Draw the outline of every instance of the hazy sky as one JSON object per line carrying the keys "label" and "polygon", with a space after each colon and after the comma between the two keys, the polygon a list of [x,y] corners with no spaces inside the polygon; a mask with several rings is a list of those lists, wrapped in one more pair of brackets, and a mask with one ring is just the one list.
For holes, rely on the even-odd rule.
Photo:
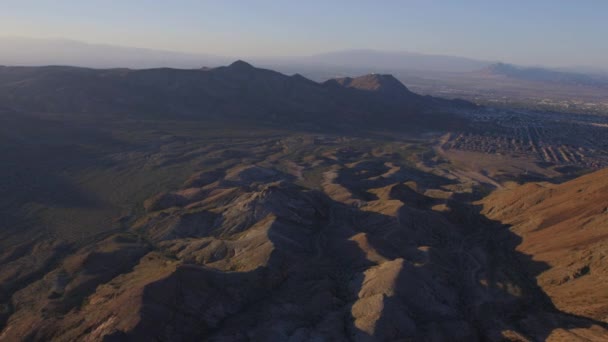
{"label": "hazy sky", "polygon": [[192,0],[0,0],[0,34],[5,35],[48,38],[66,38],[90,42],[245,57],[249,56],[302,55],[343,49],[366,48],[454,55],[522,64],[540,64],[557,66],[586,65],[608,67],[608,0],[500,0],[446,0],[442,1],[424,0],[296,0],[220,0],[216,1]]}

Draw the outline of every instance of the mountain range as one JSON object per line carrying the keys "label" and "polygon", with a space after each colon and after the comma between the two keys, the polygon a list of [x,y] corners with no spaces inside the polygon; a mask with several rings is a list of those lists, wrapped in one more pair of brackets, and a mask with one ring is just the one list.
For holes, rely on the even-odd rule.
{"label": "mountain range", "polygon": [[0,67],[0,100],[2,104],[15,110],[96,115],[119,115],[144,118],[148,116],[159,116],[196,119],[235,119],[276,123],[304,123],[322,125],[370,125],[399,127],[434,124],[455,124],[462,119],[445,114],[448,108],[474,108],[473,104],[462,101],[450,101],[414,94],[392,76],[375,74],[349,79],[330,80],[323,83],[314,82],[299,75],[288,76],[271,70],[256,68],[242,60],[224,67],[193,69],[173,69],[169,68],[134,70],[130,69],[95,69],[53,66],[47,67]]}
{"label": "mountain range", "polygon": [[[608,176],[605,169],[572,180],[587,169],[583,166],[548,163],[524,152],[529,150],[562,155],[561,161],[589,159],[588,149],[561,142],[553,149],[537,122],[547,121],[550,114],[531,121],[533,129],[518,124],[526,117],[502,116],[468,102],[417,95],[390,74],[378,73],[334,78],[318,83],[297,74],[291,76],[238,61],[229,65],[210,68],[99,69],[59,66],[33,67],[0,67],[0,234],[0,341],[363,341],[545,341],[602,341],[608,334],[605,262]],[[487,153],[450,149],[450,137],[477,142]],[[599,135],[603,124],[574,117],[573,125],[593,126],[586,140]],[[491,155],[492,134],[498,134],[498,146],[517,146]],[[532,179],[548,180],[540,183],[512,184]]]}
{"label": "mountain range", "polygon": [[[61,39],[42,39],[19,37],[0,36],[0,65],[23,66],[65,65],[94,68],[115,68],[119,67],[139,69],[164,67],[183,68],[218,67],[238,58],[202,53],[192,53],[129,47],[106,44],[93,44],[75,40]],[[506,64],[495,61],[455,56],[419,53],[406,51],[392,51],[368,49],[349,49],[309,55],[275,57],[251,56],[240,56],[258,65],[286,72],[320,71],[325,70],[365,72],[382,72],[415,71],[461,73],[478,71],[487,67],[506,66]],[[575,74],[606,75],[607,71],[599,68],[581,66],[568,68],[522,67],[530,72],[543,70]]]}
{"label": "mountain range", "polygon": [[231,59],[226,57],[203,54],[186,53],[103,44],[90,44],[82,41],[63,39],[43,39],[16,37],[0,37],[0,65],[23,66],[38,66],[57,65],[100,68],[114,68],[118,67],[135,68],[171,67],[180,68],[198,68],[204,66],[218,66],[228,63]]}
{"label": "mountain range", "polygon": [[[559,185],[529,184],[497,191],[473,205],[466,200],[472,196],[458,190],[466,184],[417,169],[392,148],[407,147],[401,140],[388,147],[385,142],[343,137],[288,135],[252,138],[242,134],[198,145],[192,136],[165,136],[122,146],[104,157],[87,179],[103,179],[104,172],[115,170],[108,183],[102,183],[108,193],[153,191],[149,185],[135,191],[131,186],[163,169],[168,172],[154,182],[172,180],[172,185],[144,200],[142,209],[116,218],[94,238],[72,240],[64,234],[15,233],[0,240],[4,244],[17,236],[27,237],[0,250],[0,330],[0,340],[64,341],[201,340],[217,341],[284,340],[381,341],[409,340],[506,341],[602,341],[607,337],[605,276],[606,170]],[[77,210],[69,211],[69,222],[73,222],[81,210],[88,217],[97,204],[76,202]],[[318,166],[324,168],[315,188],[301,185]],[[76,225],[76,232],[89,230],[103,222],[92,221],[90,225]],[[140,136],[148,127],[128,128],[129,136]],[[199,169],[190,175],[182,170],[191,168]],[[98,151],[103,141],[93,140]]]}
{"label": "mountain range", "polygon": [[[40,39],[16,37],[0,37],[0,65],[25,66],[64,65],[97,68],[113,68],[120,67],[140,69],[162,67],[187,68],[214,67],[226,64],[235,57],[196,53],[188,53],[127,47],[103,44],[91,44],[79,41],[62,39]],[[328,68],[387,71],[405,69],[461,72],[479,69],[491,63],[467,58],[395,51],[361,50],[348,50],[305,56],[263,57],[243,56],[259,65],[281,70],[296,68],[304,69],[311,68],[319,69]]]}
{"label": "mountain range", "polygon": [[374,70],[380,72],[399,71],[408,70],[446,72],[468,72],[482,68],[493,62],[455,56],[426,54],[403,51],[387,51],[368,49],[353,49],[325,53],[308,56],[296,56],[292,57],[260,59],[259,63],[274,65],[279,68],[293,65],[302,67],[331,68],[338,70]]}
{"label": "mountain range", "polygon": [[[246,58],[259,66],[289,74],[300,74],[319,83],[330,79],[371,73],[395,75],[398,79],[424,94],[474,100],[484,103],[502,100],[506,97],[517,103],[530,101],[530,97],[550,99],[556,103],[563,101],[582,101],[600,105],[604,98],[602,94],[608,83],[608,77],[605,71],[587,67],[577,67],[556,69],[543,67],[523,67],[505,63],[453,56],[425,54],[402,51],[387,51],[367,49],[352,49],[305,56],[266,57],[254,56]],[[0,37],[0,65],[15,66],[30,66],[67,65],[88,68],[112,69],[117,68],[142,69],[167,68],[190,69],[213,68],[228,64],[237,58],[207,54],[187,53],[87,43],[62,39],[39,39],[12,37]],[[533,107],[540,104],[532,103]]]}
{"label": "mountain range", "polygon": [[537,67],[519,67],[514,65],[502,63],[497,63],[487,66],[479,71],[480,75],[491,77],[502,77],[519,80],[528,81],[579,86],[602,87],[608,87],[608,77],[600,74],[591,75],[580,73],[553,70]]}

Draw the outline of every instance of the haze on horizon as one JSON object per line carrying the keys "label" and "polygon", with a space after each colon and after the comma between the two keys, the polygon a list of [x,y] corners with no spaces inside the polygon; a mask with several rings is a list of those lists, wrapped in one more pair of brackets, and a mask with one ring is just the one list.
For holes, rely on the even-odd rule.
{"label": "haze on horizon", "polygon": [[332,1],[282,2],[266,0],[248,1],[201,1],[185,0],[168,3],[150,0],[133,2],[119,1],[61,1],[41,0],[34,2],[6,0],[0,15],[0,35],[49,39],[69,39],[93,43],[222,56],[248,57],[307,56],[330,51],[354,49],[370,49],[458,56],[482,60],[503,61],[517,64],[559,67],[581,66],[608,69],[608,45],[603,42],[608,25],[603,15],[608,12],[608,2],[596,0],[557,4],[547,0],[528,2],[519,0],[506,2],[469,0],[456,3],[444,1],[383,1],[381,5],[370,1]]}

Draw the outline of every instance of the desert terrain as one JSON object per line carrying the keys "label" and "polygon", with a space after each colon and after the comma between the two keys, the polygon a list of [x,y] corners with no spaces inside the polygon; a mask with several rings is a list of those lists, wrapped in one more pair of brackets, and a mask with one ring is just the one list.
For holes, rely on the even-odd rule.
{"label": "desert terrain", "polygon": [[[286,76],[238,62],[228,67],[193,71],[155,70],[151,71],[39,70],[5,70],[0,95],[5,101],[0,128],[1,190],[0,215],[0,340],[66,341],[193,340],[226,341],[268,340],[291,341],[487,340],[492,341],[600,341],[608,338],[605,253],[606,247],[606,140],[608,128],[604,117],[511,111],[418,96],[389,75],[371,75],[319,84],[297,76]],[[147,115],[141,99],[164,98],[163,110]],[[66,79],[82,81],[81,94],[72,97],[62,86]],[[129,98],[117,98],[117,86],[138,90]],[[41,95],[34,101],[25,101],[33,89]],[[277,92],[284,96],[278,101],[271,101]],[[192,93],[193,83],[202,94]]]}

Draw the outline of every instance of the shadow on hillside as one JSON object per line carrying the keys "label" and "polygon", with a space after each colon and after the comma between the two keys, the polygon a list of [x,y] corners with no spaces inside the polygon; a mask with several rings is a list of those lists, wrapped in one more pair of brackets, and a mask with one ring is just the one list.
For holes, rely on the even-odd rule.
{"label": "shadow on hillside", "polygon": [[0,162],[3,166],[0,170],[0,192],[3,196],[0,201],[0,228],[13,233],[23,233],[32,234],[31,228],[38,229],[45,224],[36,220],[34,211],[40,211],[50,208],[66,208],[87,209],[105,205],[100,199],[80,186],[77,177],[81,171],[90,173],[114,166],[111,161],[104,159],[105,154],[115,151],[129,150],[133,146],[112,136],[109,127],[90,121],[72,120],[68,121],[47,117],[41,114],[12,113],[2,118],[3,127],[0,131]]}
{"label": "shadow on hillside", "polygon": [[[403,185],[395,187],[389,192],[390,199],[402,201],[397,218],[336,202],[323,193],[289,184],[275,186],[276,191],[288,191],[288,198],[297,204],[283,203],[267,233],[273,249],[265,265],[251,271],[222,272],[194,260],[169,275],[144,286],[141,310],[141,320],[131,332],[115,332],[105,337],[104,341],[153,340],[288,340],[303,341],[323,337],[329,340],[387,340],[428,338],[466,340],[500,339],[503,331],[512,330],[536,340],[544,340],[557,328],[586,328],[596,325],[606,327],[605,323],[563,313],[556,309],[547,295],[536,285],[535,277],[550,266],[515,250],[522,240],[506,226],[480,215],[481,208],[471,204],[483,195],[481,191],[466,195],[460,194],[447,201],[441,200],[450,210],[444,213],[432,211],[431,207],[439,202]],[[368,190],[413,180],[423,187],[452,185],[455,181],[405,167],[387,177],[378,177],[390,170],[383,162],[363,163],[351,169],[342,169],[335,181],[363,200],[377,200]],[[190,235],[178,237],[194,240],[213,236],[214,231],[209,229],[185,230]],[[208,257],[214,262],[231,257],[226,250],[219,249]],[[372,287],[369,281],[384,279],[388,280]],[[280,174],[289,183],[294,180],[292,176]],[[286,207],[294,216],[282,215]],[[184,220],[187,225],[203,224]],[[358,154],[353,154],[352,160],[360,159]],[[250,226],[243,229],[245,236]]]}
{"label": "shadow on hillside", "polygon": [[[274,248],[266,265],[249,272],[223,272],[195,265],[183,265],[168,277],[145,287],[140,323],[130,333],[118,332],[105,338],[108,342],[153,337],[170,340],[191,337],[213,340],[309,340],[321,336],[334,340],[384,340],[430,338],[466,340],[500,339],[503,331],[512,330],[536,340],[544,340],[556,328],[584,328],[605,324],[559,312],[534,282],[533,277],[549,267],[515,251],[521,240],[505,227],[480,215],[479,208],[458,200],[450,201],[451,215],[435,213],[426,209],[404,206],[397,218],[350,207],[332,200],[324,194],[299,188],[294,198],[303,201],[299,208],[292,208],[298,216],[312,219],[309,224],[293,221],[288,217],[279,217],[271,226],[267,234]],[[386,261],[382,265],[403,265],[386,272],[397,271],[394,285],[383,288],[365,284],[386,276],[374,260],[374,253]],[[359,238],[363,232],[368,247],[363,247]],[[367,301],[362,312],[358,300]],[[307,208],[315,208],[312,214]]]}
{"label": "shadow on hillside", "polygon": [[[396,281],[394,294],[383,298],[384,311],[371,337],[381,340],[388,340],[406,337],[422,338],[430,336],[463,339],[502,338],[502,332],[512,330],[536,340],[544,340],[556,329],[588,328],[594,325],[608,328],[607,324],[591,319],[561,312],[553,304],[551,300],[536,283],[535,278],[550,266],[516,250],[522,239],[510,231],[509,226],[491,220],[480,214],[482,207],[471,204],[485,195],[483,190],[467,194],[458,194],[448,202],[449,212],[441,215],[449,225],[445,230],[437,229],[442,223],[440,219],[434,222],[427,216],[434,201],[422,195],[414,196],[400,188],[392,188],[390,196],[405,203],[399,214],[400,229],[427,233],[406,235],[401,244],[415,243],[439,251],[430,254],[430,262],[422,266],[403,268]],[[425,298],[425,285],[415,281],[427,270],[434,274],[442,275],[437,282],[450,284],[446,291],[456,290],[458,300],[456,313],[439,309],[432,311],[434,297],[442,298],[441,287],[430,290],[433,294],[418,304],[410,298]],[[381,180],[371,182],[364,178],[356,179],[357,172],[347,171],[350,177],[340,183],[354,193],[365,193],[369,189],[411,179],[406,171]],[[409,260],[407,255],[394,255],[401,248],[395,242],[400,240],[398,232],[390,235],[390,240],[380,241],[370,239],[373,248],[389,259],[399,257]],[[408,336],[399,329],[412,324],[419,329],[412,335]],[[434,180],[435,187],[453,183],[448,179]],[[446,294],[438,304],[449,302],[450,295]],[[429,184],[422,178],[416,178],[417,182]],[[433,266],[442,264],[444,270]],[[451,268],[452,272],[446,272],[445,267]],[[453,335],[457,330],[462,336]],[[461,322],[468,322],[468,327]]]}

